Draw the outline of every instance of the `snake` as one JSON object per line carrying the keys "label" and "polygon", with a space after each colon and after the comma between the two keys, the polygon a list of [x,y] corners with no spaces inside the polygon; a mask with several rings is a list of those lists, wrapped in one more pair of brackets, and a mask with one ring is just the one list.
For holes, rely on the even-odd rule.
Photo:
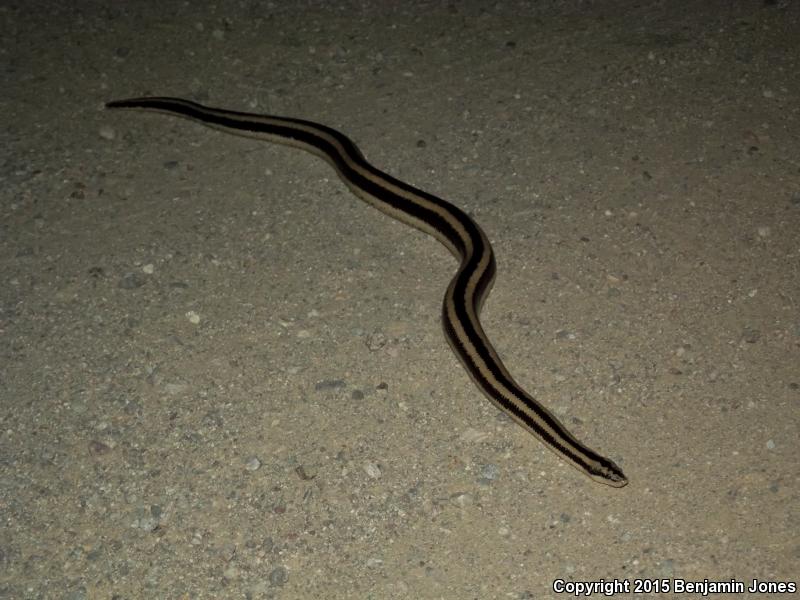
{"label": "snake", "polygon": [[570,433],[557,417],[514,380],[487,336],[479,319],[482,306],[494,283],[496,264],[493,249],[487,236],[473,218],[452,203],[395,178],[370,164],[355,143],[347,136],[334,128],[304,119],[248,113],[206,106],[186,99],[167,97],[143,97],[110,101],[105,106],[110,109],[132,109],[158,112],[189,119],[229,133],[296,147],[316,155],[330,164],[347,187],[361,200],[399,221],[430,235],[442,243],[460,263],[448,286],[443,299],[442,320],[445,338],[476,386],[502,411],[564,460],[595,481],[617,488],[627,485],[628,481],[621,468],[614,462],[586,446]]}

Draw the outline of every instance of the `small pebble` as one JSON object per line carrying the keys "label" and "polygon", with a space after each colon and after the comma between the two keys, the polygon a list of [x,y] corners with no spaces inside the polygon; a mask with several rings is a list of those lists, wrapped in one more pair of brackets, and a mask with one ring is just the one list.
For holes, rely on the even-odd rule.
{"label": "small pebble", "polygon": [[750,344],[754,344],[758,342],[761,336],[761,331],[751,328],[745,328],[742,333],[742,338],[745,342]]}
{"label": "small pebble", "polygon": [[364,470],[370,478],[375,479],[379,479],[382,474],[380,467],[376,464],[372,462],[367,462],[364,466]]}
{"label": "small pebble", "polygon": [[137,517],[133,524],[134,527],[147,532],[153,532],[158,528],[162,512],[160,506],[156,505],[151,505],[149,509],[141,508],[137,510]]}
{"label": "small pebble", "polygon": [[345,387],[347,383],[340,379],[334,380],[324,380],[319,382],[315,384],[315,391],[327,391],[340,389]]}
{"label": "small pebble", "polygon": [[306,469],[304,465],[300,465],[295,468],[295,472],[301,480],[308,481],[312,480],[316,477],[316,473],[313,472],[309,473]]}
{"label": "small pebble", "polygon": [[189,387],[188,384],[182,383],[167,382],[162,386],[165,392],[170,395],[178,395],[183,393],[187,391]]}
{"label": "small pebble", "polygon": [[472,428],[468,428],[461,434],[460,438],[462,441],[470,443],[480,443],[484,441],[489,438],[489,434],[483,431],[480,431]]}
{"label": "small pebble", "polygon": [[376,351],[384,347],[388,342],[388,338],[381,332],[375,332],[368,335],[366,339],[366,343],[367,347],[370,351]]}
{"label": "small pebble", "polygon": [[143,286],[147,282],[146,278],[141,275],[137,273],[130,272],[123,275],[118,284],[120,288],[125,289],[135,289]]}
{"label": "small pebble", "polygon": [[232,580],[237,578],[239,574],[239,570],[233,565],[229,565],[223,572],[224,579]]}
{"label": "small pebble", "polygon": [[110,127],[106,126],[102,126],[99,130],[100,137],[106,140],[114,140],[116,137],[116,133],[114,129]]}
{"label": "small pebble", "polygon": [[283,586],[288,580],[288,572],[286,568],[282,566],[279,566],[272,570],[269,576],[270,583],[275,586]]}
{"label": "small pebble", "polygon": [[471,495],[467,493],[459,492],[451,495],[450,500],[451,504],[458,507],[463,508],[470,506],[474,503],[474,499]]}
{"label": "small pebble", "polygon": [[491,481],[496,479],[499,473],[499,466],[492,464],[485,464],[481,469],[481,478],[488,481]]}
{"label": "small pebble", "polygon": [[89,453],[96,456],[106,454],[112,449],[106,444],[97,440],[93,440],[89,442]]}

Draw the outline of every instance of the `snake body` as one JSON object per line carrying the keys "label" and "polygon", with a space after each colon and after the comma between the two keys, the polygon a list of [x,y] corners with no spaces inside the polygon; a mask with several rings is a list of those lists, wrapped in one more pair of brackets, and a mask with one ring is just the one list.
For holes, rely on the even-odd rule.
{"label": "snake body", "polygon": [[340,132],[324,125],[301,119],[252,114],[208,107],[184,99],[164,97],[145,97],[108,102],[106,106],[112,109],[142,109],[187,118],[226,132],[298,147],[325,159],[354,194],[372,206],[398,220],[431,235],[442,243],[459,260],[459,267],[448,286],[443,301],[442,318],[446,339],[479,389],[498,407],[562,458],[596,481],[615,487],[625,487],[627,479],[618,465],[579,442],[553,414],[539,403],[512,378],[485,333],[479,320],[481,307],[491,288],[496,270],[493,250],[487,236],[473,219],[453,204],[384,173],[367,162],[354,142]]}

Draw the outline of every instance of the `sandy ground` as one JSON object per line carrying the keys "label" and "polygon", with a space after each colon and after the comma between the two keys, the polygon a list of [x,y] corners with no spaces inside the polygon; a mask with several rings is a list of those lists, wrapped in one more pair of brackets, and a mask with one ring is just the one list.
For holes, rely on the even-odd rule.
{"label": "sandy ground", "polygon": [[[0,304],[0,597],[12,599],[388,598],[523,599],[559,597],[552,582],[620,581],[643,591],[668,584],[657,597],[700,597],[674,591],[680,581],[795,582],[800,578],[800,306],[800,5],[792,2],[666,1],[614,2],[23,2],[1,5]],[[498,255],[498,278],[484,311],[485,327],[512,373],[589,445],[617,460],[631,480],[624,490],[598,485],[562,461],[483,399],[449,349],[440,328],[440,298],[456,263],[440,244],[360,203],[322,161],[294,149],[229,136],[168,116],[102,110],[103,101],[145,94],[174,95],[234,109],[312,118],[348,132],[376,166],[468,209],[487,231]]]}

